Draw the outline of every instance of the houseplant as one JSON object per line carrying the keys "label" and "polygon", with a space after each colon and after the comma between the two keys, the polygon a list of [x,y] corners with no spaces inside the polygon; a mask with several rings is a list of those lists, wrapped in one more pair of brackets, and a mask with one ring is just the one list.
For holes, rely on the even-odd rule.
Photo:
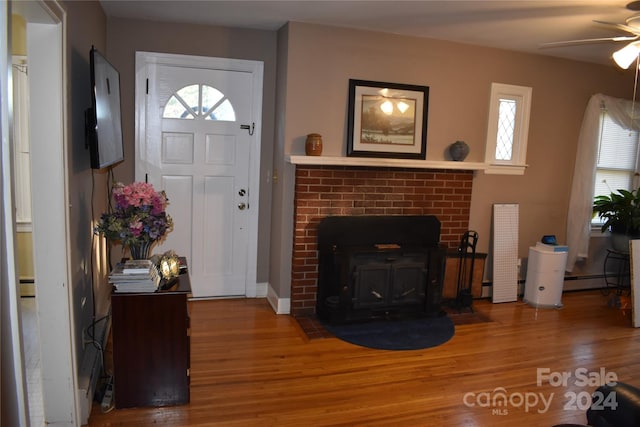
{"label": "houseplant", "polygon": [[635,238],[640,236],[640,187],[638,189],[631,191],[620,189],[607,195],[595,196],[593,206],[593,213],[598,215],[603,221],[601,228],[601,232],[610,231],[612,235],[612,244],[615,250],[628,251],[628,242],[629,238]]}
{"label": "houseplant", "polygon": [[137,259],[147,258],[151,245],[155,242],[163,239],[166,234],[172,230],[173,226],[172,218],[166,212],[168,200],[164,191],[156,192],[150,183],[136,182],[127,185],[117,182],[112,189],[112,194],[115,205],[111,211],[103,213],[95,229],[95,233],[103,235],[109,240],[121,242],[123,246],[128,247],[132,258]]}

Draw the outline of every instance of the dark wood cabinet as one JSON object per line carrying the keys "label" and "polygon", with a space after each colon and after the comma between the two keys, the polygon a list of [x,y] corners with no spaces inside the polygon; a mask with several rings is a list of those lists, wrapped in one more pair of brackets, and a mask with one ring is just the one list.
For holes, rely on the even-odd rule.
{"label": "dark wood cabinet", "polygon": [[191,291],[188,273],[183,273],[174,286],[169,289],[150,293],[113,293],[111,298],[112,306],[112,331],[114,378],[114,396],[116,408],[177,405],[189,403],[189,377],[190,355],[189,318],[187,299]]}

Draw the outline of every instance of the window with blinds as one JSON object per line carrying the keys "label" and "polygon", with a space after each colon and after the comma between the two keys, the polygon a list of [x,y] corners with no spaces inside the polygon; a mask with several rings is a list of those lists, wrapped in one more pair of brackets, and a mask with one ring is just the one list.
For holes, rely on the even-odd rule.
{"label": "window with blinds", "polygon": [[[631,190],[635,188],[635,174],[638,164],[638,143],[639,135],[638,131],[626,129],[614,122],[605,111],[602,116],[600,128],[600,139],[599,143],[595,177],[594,196],[607,195],[620,189]],[[593,225],[601,224],[602,220],[598,217],[594,217],[592,221]]]}

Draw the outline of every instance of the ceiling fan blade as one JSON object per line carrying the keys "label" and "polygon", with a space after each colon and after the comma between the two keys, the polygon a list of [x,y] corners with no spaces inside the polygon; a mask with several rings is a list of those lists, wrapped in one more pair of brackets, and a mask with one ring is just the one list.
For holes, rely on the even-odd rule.
{"label": "ceiling fan blade", "polygon": [[636,35],[640,34],[640,28],[636,28],[625,24],[608,22],[607,21],[593,20],[593,22],[604,25],[611,26],[626,32]]}
{"label": "ceiling fan blade", "polygon": [[545,43],[538,46],[541,48],[547,48],[569,46],[594,43],[627,41],[633,41],[639,39],[640,35],[633,36],[625,36],[613,37],[599,38],[583,39],[562,41]]}

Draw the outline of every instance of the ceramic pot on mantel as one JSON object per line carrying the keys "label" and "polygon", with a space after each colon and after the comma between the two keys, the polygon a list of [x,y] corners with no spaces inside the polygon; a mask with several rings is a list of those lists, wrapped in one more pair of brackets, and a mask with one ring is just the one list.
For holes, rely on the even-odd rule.
{"label": "ceramic pot on mantel", "polygon": [[468,145],[463,141],[457,141],[449,146],[449,153],[451,157],[454,161],[463,161],[469,153],[470,149]]}
{"label": "ceramic pot on mantel", "polygon": [[320,156],[322,153],[323,144],[322,146],[322,136],[316,133],[312,133],[307,135],[305,146],[306,155],[313,156]]}

